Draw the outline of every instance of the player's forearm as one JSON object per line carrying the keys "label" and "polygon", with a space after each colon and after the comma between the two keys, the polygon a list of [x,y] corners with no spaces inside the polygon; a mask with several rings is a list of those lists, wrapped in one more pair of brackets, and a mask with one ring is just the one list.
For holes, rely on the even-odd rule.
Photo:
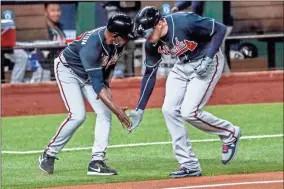
{"label": "player's forearm", "polygon": [[116,104],[112,102],[112,98],[110,93],[105,87],[103,88],[102,89],[98,95],[98,96],[103,103],[116,115],[120,114],[119,113],[119,108]]}
{"label": "player's forearm", "polygon": [[136,109],[144,110],[151,95],[155,85],[156,81],[156,77],[158,66],[156,67],[151,67],[153,68],[146,67],[146,70],[141,83],[140,96]]}
{"label": "player's forearm", "polygon": [[97,70],[89,71],[88,73],[91,79],[93,88],[98,96],[103,102],[114,114],[118,115],[119,111],[119,109],[112,101],[112,99],[109,91],[104,87],[104,83],[102,70],[96,69]]}
{"label": "player's forearm", "polygon": [[227,29],[226,26],[220,23],[215,23],[215,24],[214,28],[215,26],[214,32],[212,36],[210,47],[209,47],[207,55],[208,57],[213,58],[213,57],[217,52],[221,45],[224,39],[226,32]]}

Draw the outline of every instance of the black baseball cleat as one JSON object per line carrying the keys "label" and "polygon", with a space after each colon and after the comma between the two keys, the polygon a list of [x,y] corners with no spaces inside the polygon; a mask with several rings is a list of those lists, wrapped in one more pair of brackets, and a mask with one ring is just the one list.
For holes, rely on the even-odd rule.
{"label": "black baseball cleat", "polygon": [[54,162],[56,158],[58,161],[58,158],[49,155],[44,152],[39,158],[39,168],[44,172],[50,174],[52,174],[54,170]]}
{"label": "black baseball cleat", "polygon": [[95,161],[91,161],[88,167],[88,170],[87,175],[99,175],[104,176],[113,175],[117,175],[117,172],[113,169],[109,168],[105,163],[104,161],[98,160],[93,160]]}
{"label": "black baseball cleat", "polygon": [[236,154],[238,149],[238,145],[241,135],[241,130],[239,127],[239,132],[237,137],[235,141],[229,144],[223,144],[222,153],[222,162],[224,165],[228,164],[232,161]]}
{"label": "black baseball cleat", "polygon": [[184,167],[181,168],[177,171],[170,173],[169,176],[173,178],[177,178],[192,177],[197,177],[202,175],[202,171],[200,170],[190,170]]}

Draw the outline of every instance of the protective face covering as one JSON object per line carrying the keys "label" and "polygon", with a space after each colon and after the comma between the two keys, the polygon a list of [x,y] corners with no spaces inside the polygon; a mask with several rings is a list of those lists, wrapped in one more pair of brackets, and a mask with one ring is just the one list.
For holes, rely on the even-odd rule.
{"label": "protective face covering", "polygon": [[114,40],[113,43],[113,45],[117,47],[122,47],[123,45],[124,44],[118,43],[117,44]]}
{"label": "protective face covering", "polygon": [[144,30],[142,34],[142,37],[147,38],[153,33],[154,29],[155,28],[149,28],[151,29]]}
{"label": "protective face covering", "polygon": [[124,43],[122,38],[121,41],[119,36],[116,36],[113,41],[113,45],[116,47],[121,47],[126,43]]}
{"label": "protective face covering", "polygon": [[146,37],[147,40],[153,43],[157,43],[159,40],[161,36],[162,30],[162,25],[158,24],[154,29],[153,27],[153,31],[148,35],[150,36]]}

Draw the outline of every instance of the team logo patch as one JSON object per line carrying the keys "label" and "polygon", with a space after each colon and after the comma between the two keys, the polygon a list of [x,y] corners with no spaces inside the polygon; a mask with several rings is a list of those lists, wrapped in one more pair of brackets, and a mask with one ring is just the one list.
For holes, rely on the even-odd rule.
{"label": "team logo patch", "polygon": [[115,53],[110,59],[109,56],[104,55],[103,53],[102,55],[101,62],[101,66],[106,68],[104,69],[108,69],[109,67],[110,66],[116,64],[116,63],[121,55],[122,54],[119,54]]}
{"label": "team logo patch", "polygon": [[158,47],[158,51],[160,54],[164,54],[169,55],[179,56],[183,54],[188,51],[194,51],[198,45],[196,42],[187,40],[179,41],[176,36],[175,40],[175,44],[173,48],[171,49],[166,45],[160,46]]}

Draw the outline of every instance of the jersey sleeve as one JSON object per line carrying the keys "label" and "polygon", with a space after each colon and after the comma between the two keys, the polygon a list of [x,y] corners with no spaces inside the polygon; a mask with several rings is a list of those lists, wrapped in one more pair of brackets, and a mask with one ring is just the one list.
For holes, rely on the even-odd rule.
{"label": "jersey sleeve", "polygon": [[210,37],[214,34],[215,30],[215,19],[212,18],[202,17],[194,13],[189,13],[186,15],[187,19],[187,23],[188,31],[192,34],[196,36],[202,37],[206,37],[206,38]]}
{"label": "jersey sleeve", "polygon": [[161,58],[161,54],[159,53],[158,52],[158,44],[154,44],[149,42],[146,42],[145,45],[145,50],[146,54],[145,65],[147,67],[152,67],[156,65],[157,63]]}
{"label": "jersey sleeve", "polygon": [[80,50],[79,54],[83,66],[85,70],[88,74],[92,82],[92,85],[96,93],[99,94],[101,90],[104,86],[103,72],[102,68],[100,64],[100,61],[102,49],[101,43],[98,35],[92,35],[87,41]]}
{"label": "jersey sleeve", "polygon": [[80,58],[84,67],[85,71],[88,72],[97,69],[101,69],[100,62],[102,48],[99,37],[95,35],[96,36],[90,36],[90,37],[86,43],[87,44],[82,45],[82,46],[79,53],[80,54]]}
{"label": "jersey sleeve", "polygon": [[199,16],[196,14],[192,13],[187,15],[188,19],[188,28],[190,33],[196,37],[200,38],[201,39],[206,39],[210,40],[210,45],[208,49],[207,55],[209,58],[213,58],[213,57],[217,52],[220,47],[225,36],[226,30],[226,26],[225,26],[221,23],[217,22],[216,23],[214,19]]}
{"label": "jersey sleeve", "polygon": [[145,72],[143,76],[140,91],[140,97],[136,108],[137,110],[139,109],[144,110],[151,95],[155,85],[156,81],[156,77],[158,68],[161,61],[161,56],[158,52],[156,47],[152,46],[154,45],[146,41],[145,47],[146,55],[146,59],[144,63],[146,68]]}

